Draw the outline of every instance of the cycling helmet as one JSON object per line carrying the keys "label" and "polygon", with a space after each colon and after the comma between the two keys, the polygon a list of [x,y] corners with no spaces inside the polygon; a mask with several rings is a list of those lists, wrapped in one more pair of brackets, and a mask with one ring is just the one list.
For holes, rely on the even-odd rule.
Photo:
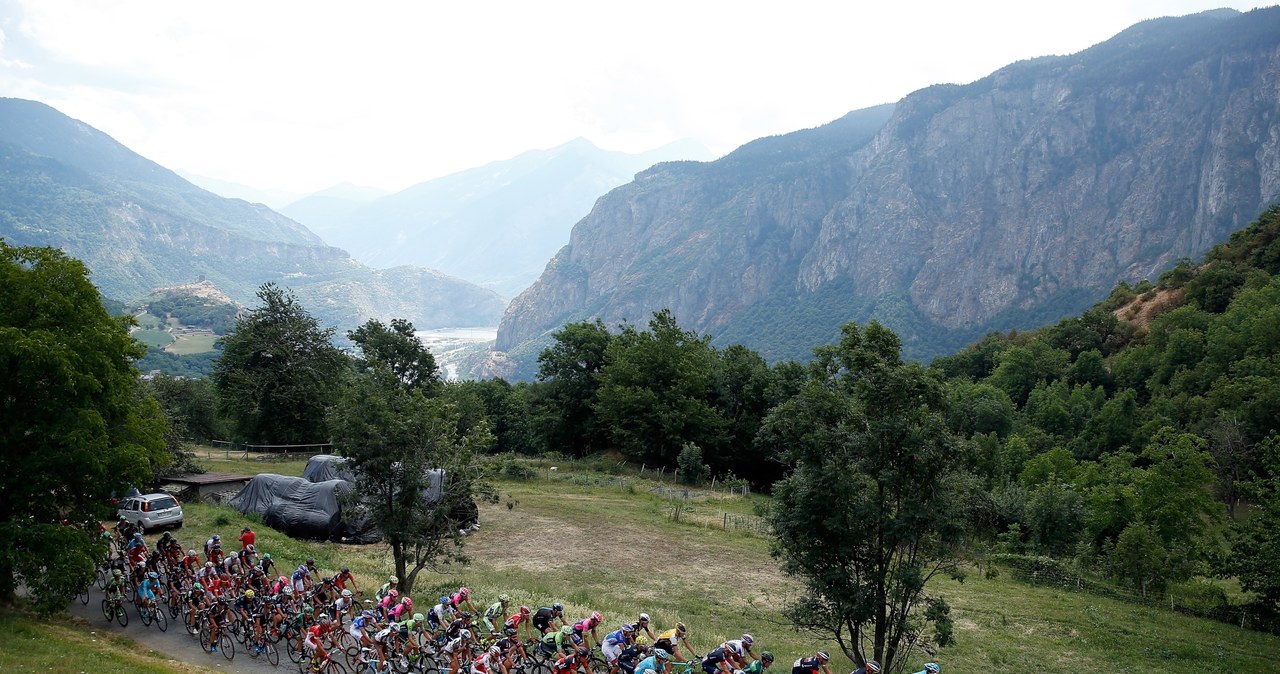
{"label": "cycling helmet", "polygon": [[552,604],[552,608],[554,611],[563,613],[565,606],[561,603],[557,602]]}
{"label": "cycling helmet", "polygon": [[592,613],[590,619],[592,623],[598,624],[603,621],[603,615],[597,611]]}
{"label": "cycling helmet", "polygon": [[521,606],[519,610],[519,612],[523,615],[528,615],[532,612],[528,606]]}
{"label": "cycling helmet", "polygon": [[193,589],[198,592],[203,592],[205,588],[204,588],[202,584],[198,583],[193,584]]}
{"label": "cycling helmet", "polygon": [[468,587],[464,586],[460,588],[459,593],[465,599],[469,598],[471,592]]}
{"label": "cycling helmet", "polygon": [[344,598],[351,598],[353,595],[351,591],[346,589],[342,590],[341,595]]}
{"label": "cycling helmet", "polygon": [[211,536],[212,541],[220,541],[220,536],[216,533]]}
{"label": "cycling helmet", "polygon": [[649,642],[648,638],[644,635],[636,636],[635,642],[637,646],[647,646]]}
{"label": "cycling helmet", "polygon": [[677,622],[676,629],[678,633],[683,634],[687,634],[687,626],[682,622]]}
{"label": "cycling helmet", "polygon": [[245,597],[249,599],[250,599],[254,598],[255,594],[254,590],[250,589],[248,589],[245,593]]}
{"label": "cycling helmet", "polygon": [[829,661],[831,656],[826,650],[821,650],[816,653],[816,656],[820,661],[825,662]]}
{"label": "cycling helmet", "polygon": [[392,599],[396,598],[400,595],[399,594],[398,590],[394,589],[390,589],[388,592],[388,597],[389,595]]}
{"label": "cycling helmet", "polygon": [[288,596],[292,596],[294,593],[294,588],[290,585],[286,585],[283,589],[283,593]]}
{"label": "cycling helmet", "polygon": [[122,570],[118,568],[114,569],[113,570],[113,576],[118,578],[122,576]]}
{"label": "cycling helmet", "polygon": [[865,666],[868,674],[879,674],[882,670],[880,663],[875,660],[869,660]]}
{"label": "cycling helmet", "polygon": [[665,650],[659,648],[654,650],[653,655],[659,660],[666,661],[671,657],[669,653]]}
{"label": "cycling helmet", "polygon": [[396,576],[392,575],[393,576],[389,576],[388,581],[390,584],[394,584],[398,583],[398,580]]}
{"label": "cycling helmet", "polygon": [[153,571],[148,574],[149,579],[157,579],[160,577],[159,576],[158,572]]}
{"label": "cycling helmet", "polygon": [[371,619],[376,617],[376,615],[373,611],[369,609],[365,609],[362,613],[363,616],[367,618],[371,618]]}
{"label": "cycling helmet", "polygon": [[166,540],[171,538],[172,537],[171,532],[165,531],[162,535],[162,539]]}
{"label": "cycling helmet", "polygon": [[940,666],[936,663],[931,662],[924,665],[925,672],[929,674],[940,674]]}
{"label": "cycling helmet", "polygon": [[313,558],[308,558],[305,563],[305,566],[310,567],[311,567],[315,566],[315,562]]}
{"label": "cycling helmet", "polygon": [[774,655],[768,651],[764,651],[761,655],[761,660],[766,663],[774,661]]}
{"label": "cycling helmet", "polygon": [[302,612],[309,615],[314,613],[315,611],[314,607],[308,604],[303,607]]}
{"label": "cycling helmet", "polygon": [[400,631],[400,623],[393,621],[387,625],[389,630],[394,631]]}
{"label": "cycling helmet", "polygon": [[560,632],[566,636],[571,634],[573,630],[572,626],[566,625],[561,628]]}
{"label": "cycling helmet", "polygon": [[508,627],[503,630],[503,634],[508,637],[513,637],[517,635],[518,631],[516,628]]}
{"label": "cycling helmet", "polygon": [[270,553],[264,553],[263,558],[265,560],[271,560],[272,558]]}
{"label": "cycling helmet", "polygon": [[743,655],[743,648],[741,644],[731,641],[725,644],[726,648],[731,652],[737,655]]}
{"label": "cycling helmet", "polygon": [[446,595],[442,595],[439,599],[439,603],[442,605],[446,605],[450,603],[450,598]]}
{"label": "cycling helmet", "polygon": [[469,621],[472,617],[471,613],[467,611],[463,611],[459,617],[464,620]]}
{"label": "cycling helmet", "polygon": [[585,657],[589,656],[590,652],[589,648],[583,647],[579,647],[577,650],[577,654],[581,657]]}
{"label": "cycling helmet", "polygon": [[256,553],[256,545],[251,543],[246,546],[245,551],[245,552],[252,553]]}
{"label": "cycling helmet", "polygon": [[620,629],[625,633],[631,633],[635,631],[634,626],[628,623],[623,623]]}
{"label": "cycling helmet", "polygon": [[189,549],[187,552],[187,556],[194,557],[195,557],[197,553],[194,549]]}
{"label": "cycling helmet", "polygon": [[425,616],[421,613],[413,613],[413,620],[416,622],[421,622],[425,621]]}
{"label": "cycling helmet", "polygon": [[321,624],[328,624],[331,620],[329,615],[322,613],[317,620]]}
{"label": "cycling helmet", "polygon": [[754,642],[754,638],[749,634],[743,634],[741,638],[743,645],[750,647]]}
{"label": "cycling helmet", "polygon": [[277,578],[277,582],[287,585],[289,583],[288,579],[284,576],[280,576]]}
{"label": "cycling helmet", "polygon": [[646,613],[640,613],[638,619],[639,622],[646,623],[650,621],[650,616]]}
{"label": "cycling helmet", "polygon": [[501,603],[506,604],[510,603],[510,596],[504,593],[505,594],[500,594],[499,598],[498,598]]}
{"label": "cycling helmet", "polygon": [[405,596],[400,602],[408,608],[412,608],[413,604],[413,600],[409,596]]}
{"label": "cycling helmet", "polygon": [[463,629],[459,633],[459,637],[463,639],[470,640],[472,636],[471,631]]}
{"label": "cycling helmet", "polygon": [[205,566],[205,568],[210,569],[208,568],[213,568],[214,565],[213,565],[212,561],[206,561]]}
{"label": "cycling helmet", "polygon": [[350,573],[349,567],[345,566],[341,567],[340,573],[345,574]]}
{"label": "cycling helmet", "polygon": [[138,540],[142,540],[143,538],[142,533],[138,532],[135,532],[132,537],[133,539]]}

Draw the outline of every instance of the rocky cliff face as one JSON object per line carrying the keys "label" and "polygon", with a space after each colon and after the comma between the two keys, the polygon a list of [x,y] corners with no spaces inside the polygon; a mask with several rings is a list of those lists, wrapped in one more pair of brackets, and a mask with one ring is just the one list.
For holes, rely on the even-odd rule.
{"label": "rocky cliff face", "polygon": [[1120,280],[1151,276],[1180,257],[1197,255],[1246,224],[1280,194],[1280,7],[1243,14],[1222,12],[1144,22],[1082,53],[1016,63],[967,86],[934,86],[911,94],[891,109],[862,110],[822,128],[751,143],[716,163],[660,165],[601,199],[534,285],[509,305],[499,331],[497,349],[509,351],[570,321],[597,316],[610,323],[645,320],[651,311],[670,306],[682,325],[780,357],[803,357],[814,345],[829,342],[844,321],[876,318],[903,333],[907,354],[925,358],[951,349],[988,330],[1027,327],[1082,310]]}

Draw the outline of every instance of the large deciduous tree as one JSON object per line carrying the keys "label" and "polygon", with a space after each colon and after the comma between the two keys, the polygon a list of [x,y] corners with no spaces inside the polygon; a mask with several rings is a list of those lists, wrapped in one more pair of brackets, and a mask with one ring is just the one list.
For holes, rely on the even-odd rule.
{"label": "large deciduous tree", "polygon": [[[772,411],[761,430],[760,441],[782,452],[795,467],[793,473],[776,484],[771,521],[776,537],[772,550],[785,572],[803,580],[806,594],[787,612],[798,626],[837,640],[842,650],[857,663],[876,657],[889,672],[926,638],[941,646],[952,641],[949,609],[941,597],[928,596],[926,586],[937,573],[956,573],[952,546],[962,539],[965,514],[955,486],[961,458],[941,413],[944,395],[939,380],[917,364],[900,361],[900,341],[890,330],[872,321],[863,331],[853,324],[845,325],[840,344],[816,349],[810,378],[802,392]],[[931,623],[933,635],[924,634]]]}
{"label": "large deciduous tree", "polygon": [[212,377],[219,394],[219,411],[228,420],[237,439],[248,442],[272,444],[327,443],[329,434],[325,425],[325,411],[333,401],[348,359],[331,343],[333,328],[320,328],[317,320],[304,309],[293,294],[269,282],[260,288],[257,295],[262,304],[237,322],[234,331],[221,339],[222,355],[214,367]]}
{"label": "large deciduous tree", "polygon": [[380,364],[353,377],[330,412],[329,422],[334,444],[345,457],[357,485],[351,496],[358,506],[354,511],[375,523],[390,546],[402,592],[410,594],[417,575],[425,568],[438,569],[449,564],[467,561],[463,551],[464,533],[478,516],[473,498],[497,499],[485,481],[475,455],[493,440],[485,423],[463,424],[459,409],[444,395],[429,397],[422,387],[408,387],[403,378]]}
{"label": "large deciduous tree", "polygon": [[132,318],[110,317],[83,264],[51,248],[10,247],[0,240],[0,598],[10,598],[19,582],[26,584],[41,610],[58,610],[92,579],[95,538],[80,529],[55,524],[64,519],[80,522],[105,515],[109,496],[129,485],[143,486],[150,482],[154,470],[166,463],[163,414],[155,401],[140,394],[134,362],[145,350],[128,335]]}
{"label": "large deciduous tree", "polygon": [[611,342],[616,339],[599,319],[593,322],[570,323],[553,334],[554,344],[539,354],[539,384],[531,390],[528,402],[532,412],[531,424],[547,450],[582,456],[605,448],[608,441],[607,429],[599,419],[595,409],[600,374],[606,365],[606,353]]}
{"label": "large deciduous tree", "polygon": [[416,335],[413,324],[408,319],[391,319],[390,325],[385,325],[376,319],[371,319],[353,331],[348,332],[348,337],[360,348],[365,364],[382,364],[405,386],[411,388],[433,386],[439,382],[439,371],[433,355]]}

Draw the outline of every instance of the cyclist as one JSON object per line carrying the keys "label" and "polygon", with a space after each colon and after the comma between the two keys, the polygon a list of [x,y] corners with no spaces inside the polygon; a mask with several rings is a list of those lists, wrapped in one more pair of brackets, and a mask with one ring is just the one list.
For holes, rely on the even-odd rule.
{"label": "cyclist", "polygon": [[474,614],[479,614],[479,612],[475,607],[470,600],[471,592],[467,586],[459,587],[459,591],[451,596],[450,601],[456,611],[462,611],[465,603],[465,609]]}
{"label": "cyclist", "polygon": [[304,647],[312,655],[309,667],[310,671],[318,671],[320,663],[330,658],[323,647],[322,642],[324,638],[328,637],[333,628],[331,621],[327,615],[322,614],[315,625],[308,629],[303,643]]}
{"label": "cyclist", "polygon": [[291,576],[291,583],[295,592],[300,593],[307,591],[311,586],[310,571],[306,564],[302,564],[294,570]]}
{"label": "cyclist", "polygon": [[617,670],[625,674],[634,674],[639,661],[648,656],[649,652],[648,639],[643,636],[638,636],[632,644],[623,649],[618,656],[616,663]]}
{"label": "cyclist", "polygon": [[652,655],[640,661],[636,666],[634,671],[638,674],[647,674],[652,671],[655,674],[665,674],[669,671],[668,662],[671,657],[670,653],[664,649],[655,647],[652,651]]}
{"label": "cyclist", "polygon": [[464,611],[454,620],[450,624],[445,630],[445,636],[449,639],[454,639],[463,631],[469,631],[472,627],[471,618],[471,614]]}
{"label": "cyclist", "polygon": [[694,660],[701,658],[696,653],[687,639],[688,630],[684,622],[677,622],[676,627],[658,634],[657,639],[654,644],[654,648],[668,653],[670,657],[674,658],[679,662],[691,662],[691,660],[682,656],[678,647],[683,644]]}
{"label": "cyclist", "polygon": [[337,626],[341,628],[344,615],[349,617],[354,615],[355,609],[355,602],[351,590],[343,589],[338,599],[335,600],[333,605]]}
{"label": "cyclist", "polygon": [[399,592],[394,589],[390,589],[386,595],[378,602],[377,606],[378,612],[381,617],[385,617],[391,609],[399,600]]}
{"label": "cyclist", "polygon": [[936,663],[931,662],[924,665],[924,669],[916,674],[940,674],[940,666]]}
{"label": "cyclist", "polygon": [[256,614],[257,604],[254,590],[247,590],[241,595],[235,598],[231,603],[231,607],[238,616],[243,624],[250,624],[252,615]]}
{"label": "cyclist", "polygon": [[201,568],[199,557],[196,553],[195,549],[189,549],[185,557],[182,558],[180,565],[185,575],[189,578],[193,578],[198,569]]}
{"label": "cyclist", "polygon": [[853,674],[880,674],[882,670],[881,665],[876,660],[872,659],[872,660],[867,661],[863,667],[854,670]]}
{"label": "cyclist", "polygon": [[405,619],[404,616],[412,615],[413,602],[410,597],[404,595],[397,604],[392,607],[388,612],[390,619],[396,622],[401,622]]}
{"label": "cyclist", "polygon": [[553,663],[551,667],[553,674],[569,674],[581,668],[588,674],[591,674],[590,663],[590,649],[585,646],[581,646],[565,654]]}
{"label": "cyclist", "polygon": [[398,578],[393,575],[389,577],[388,582],[381,586],[375,594],[375,600],[380,601],[388,594],[390,590],[395,589],[398,583]]}
{"label": "cyclist", "polygon": [[199,618],[198,613],[205,605],[205,591],[203,587],[200,583],[193,583],[186,593],[185,597],[188,610],[188,626],[192,634],[196,633]]}
{"label": "cyclist", "polygon": [[496,633],[500,631],[498,625],[504,623],[507,617],[507,611],[510,600],[508,594],[501,594],[496,602],[487,607],[483,615],[482,623],[490,633]]}
{"label": "cyclist", "polygon": [[741,669],[743,655],[741,644],[731,641],[723,644],[708,652],[702,660],[702,669],[707,674],[733,674],[735,669]]}
{"label": "cyclist", "polygon": [[154,611],[155,599],[157,594],[163,591],[158,579],[160,574],[153,571],[148,573],[145,579],[137,585],[136,594],[142,607],[150,611]]}
{"label": "cyclist", "polygon": [[617,659],[621,652],[633,642],[635,628],[632,624],[624,623],[619,629],[606,635],[601,646],[602,654],[605,660],[609,664],[611,674],[617,672]]}
{"label": "cyclist", "polygon": [[[591,614],[588,618],[578,622],[573,625],[574,630],[583,636],[588,647],[601,642],[596,628],[603,622],[603,617],[601,613],[597,611]],[[591,638],[586,640],[588,633]]]}
{"label": "cyclist", "polygon": [[562,603],[557,602],[548,607],[541,607],[533,614],[532,621],[533,626],[545,636],[553,627],[553,622],[558,619],[562,626],[567,624],[564,618],[564,607]]}
{"label": "cyclist", "polygon": [[527,639],[532,639],[533,628],[531,622],[531,610],[526,606],[521,606],[511,617],[507,618],[504,624],[504,629],[514,629],[519,633],[521,626],[524,626]]}
{"label": "cyclist", "polygon": [[729,664],[734,669],[744,669],[749,662],[753,661],[757,658],[751,649],[755,639],[749,634],[743,634],[740,639],[727,641],[721,646],[728,646],[726,653],[729,657]]}
{"label": "cyclist", "polygon": [[507,663],[507,658],[503,655],[502,647],[495,643],[484,654],[472,661],[470,670],[471,674],[509,674],[509,669]]}
{"label": "cyclist", "polygon": [[371,647],[372,643],[366,632],[367,629],[375,626],[375,616],[372,610],[366,609],[352,620],[348,632],[356,642],[358,646]]}
{"label": "cyclist", "polygon": [[763,651],[759,660],[754,660],[742,670],[745,674],[765,674],[764,670],[771,666],[774,661],[774,655],[768,651]]}
{"label": "cyclist", "polygon": [[650,627],[650,617],[647,613],[641,612],[638,617],[637,622],[633,623],[634,630],[638,636],[642,630],[650,642],[656,641],[656,637]]}
{"label": "cyclist", "polygon": [[467,629],[461,629],[456,636],[449,641],[441,648],[440,653],[448,657],[450,662],[449,669],[449,674],[458,674],[460,661],[464,653],[470,653],[471,635],[471,631]]}
{"label": "cyclist", "polygon": [[[797,660],[793,663],[792,674],[815,674],[820,670],[825,674],[831,674],[828,664],[831,655],[825,650],[818,650],[813,657],[803,657]],[[877,662],[875,672],[879,671]]]}
{"label": "cyclist", "polygon": [[452,622],[449,610],[448,596],[441,596],[438,604],[429,609],[426,616],[428,624],[433,632],[438,631],[445,625]]}
{"label": "cyclist", "polygon": [[123,598],[126,587],[126,583],[121,569],[117,568],[112,570],[112,575],[105,586],[104,591],[107,598],[113,600]]}
{"label": "cyclist", "polygon": [[389,622],[387,626],[375,632],[370,638],[374,647],[378,654],[379,660],[388,660],[387,645],[393,634],[398,635],[400,630],[400,624],[396,622]]}
{"label": "cyclist", "polygon": [[[344,566],[334,578],[334,583],[339,590],[351,590],[357,595],[363,595],[359,589],[353,575],[348,567]],[[350,588],[346,587],[349,582]]]}
{"label": "cyclist", "polygon": [[273,571],[274,563],[270,554],[271,553],[264,553],[262,557],[259,565],[264,574],[268,576],[272,575]]}

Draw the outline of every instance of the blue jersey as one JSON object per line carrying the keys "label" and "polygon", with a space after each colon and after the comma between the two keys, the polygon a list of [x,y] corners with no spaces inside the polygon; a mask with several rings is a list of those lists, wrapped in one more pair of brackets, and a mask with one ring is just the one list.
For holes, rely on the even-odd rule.
{"label": "blue jersey", "polygon": [[366,626],[369,619],[363,615],[360,615],[352,621],[352,628],[359,630],[363,630]]}
{"label": "blue jersey", "polygon": [[606,635],[604,640],[606,644],[615,645],[622,645],[627,643],[626,631],[620,629]]}
{"label": "blue jersey", "polygon": [[659,667],[658,662],[654,656],[649,656],[637,664],[634,671],[641,673],[649,669],[661,672],[666,670]]}

